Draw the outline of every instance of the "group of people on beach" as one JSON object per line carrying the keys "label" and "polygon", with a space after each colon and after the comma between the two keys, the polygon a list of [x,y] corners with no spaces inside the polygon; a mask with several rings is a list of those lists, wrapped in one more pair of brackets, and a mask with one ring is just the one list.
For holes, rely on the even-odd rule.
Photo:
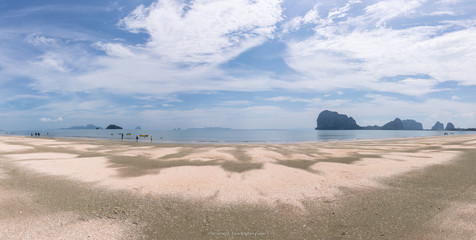
{"label": "group of people on beach", "polygon": [[[36,133],[31,133],[31,136],[40,136],[40,133],[38,132],[34,132]],[[45,134],[48,135],[48,133]]]}
{"label": "group of people on beach", "polygon": [[[124,139],[124,135],[125,134],[121,133],[121,141]],[[151,135],[150,137],[150,141],[152,144],[153,139]],[[139,138],[140,137],[136,136],[136,142],[138,142]]]}
{"label": "group of people on beach", "polygon": [[[152,144],[153,139],[151,135],[150,137],[150,141]],[[139,138],[137,135],[136,137],[136,141],[137,143]]]}
{"label": "group of people on beach", "polygon": [[[124,138],[124,133],[120,133],[117,135],[121,135],[121,142]],[[150,137],[150,141],[152,144],[153,139],[151,135]],[[136,142],[138,142],[139,138],[140,137],[136,136]],[[111,133],[111,137],[113,134],[114,133]],[[129,132],[128,135],[130,135]],[[144,135],[147,136],[149,135]],[[142,135],[141,136],[142,138]]]}
{"label": "group of people on beach", "polygon": [[[151,135],[150,137],[150,141],[152,144],[153,139]],[[137,135],[136,137],[136,141],[137,143],[139,138]],[[122,141],[122,138],[121,139]]]}

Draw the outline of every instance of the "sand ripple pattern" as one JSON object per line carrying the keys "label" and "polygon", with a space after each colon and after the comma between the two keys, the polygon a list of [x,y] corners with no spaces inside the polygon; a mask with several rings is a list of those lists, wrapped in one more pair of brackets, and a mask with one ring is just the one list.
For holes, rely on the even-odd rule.
{"label": "sand ripple pattern", "polygon": [[427,138],[369,141],[286,144],[191,145],[124,143],[120,142],[11,137],[0,140],[2,158],[17,165],[41,173],[60,176],[112,189],[126,190],[141,194],[179,197],[187,199],[207,199],[221,203],[265,203],[270,205],[283,203],[300,206],[303,201],[310,199],[331,199],[339,196],[343,188],[361,188],[384,187],[380,180],[430,166],[450,162],[461,154],[460,147],[474,148],[476,144],[472,135],[455,137],[450,136]]}

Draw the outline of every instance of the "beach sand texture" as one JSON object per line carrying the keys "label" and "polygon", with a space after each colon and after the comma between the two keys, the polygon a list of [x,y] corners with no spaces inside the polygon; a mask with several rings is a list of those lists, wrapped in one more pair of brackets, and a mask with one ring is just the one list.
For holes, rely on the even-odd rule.
{"label": "beach sand texture", "polygon": [[475,239],[476,231],[476,148],[476,135],[462,135],[423,138],[284,144],[153,144],[83,139],[58,139],[0,136],[0,239],[250,239]]}

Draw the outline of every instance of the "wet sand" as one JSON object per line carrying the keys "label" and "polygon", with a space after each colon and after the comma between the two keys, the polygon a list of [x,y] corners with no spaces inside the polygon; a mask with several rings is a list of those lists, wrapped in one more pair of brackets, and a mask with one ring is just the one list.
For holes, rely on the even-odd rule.
{"label": "wet sand", "polygon": [[83,139],[53,139],[26,137],[0,136],[0,239],[285,239],[474,239],[476,232],[476,190],[476,135],[471,135],[383,140],[287,144],[239,144],[235,145],[201,144],[151,144]]}

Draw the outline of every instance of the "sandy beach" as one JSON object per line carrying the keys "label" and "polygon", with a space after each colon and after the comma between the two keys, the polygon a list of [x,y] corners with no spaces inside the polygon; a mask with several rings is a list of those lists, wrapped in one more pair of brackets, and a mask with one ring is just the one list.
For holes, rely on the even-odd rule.
{"label": "sandy beach", "polygon": [[32,137],[0,136],[0,239],[476,239],[476,134],[438,137],[285,144],[178,144],[142,143],[83,139],[59,139]]}

